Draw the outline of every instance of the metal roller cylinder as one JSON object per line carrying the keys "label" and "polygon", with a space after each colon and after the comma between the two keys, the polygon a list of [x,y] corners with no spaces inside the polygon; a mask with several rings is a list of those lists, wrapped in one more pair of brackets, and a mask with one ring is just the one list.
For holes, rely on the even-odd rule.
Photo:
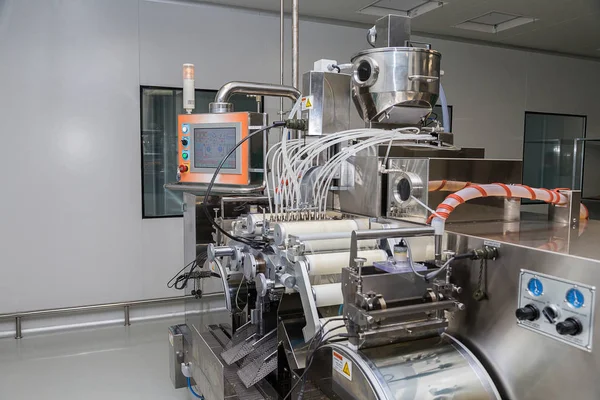
{"label": "metal roller cylinder", "polygon": [[334,283],[330,284],[316,285],[312,286],[313,294],[314,294],[317,307],[323,307],[342,304],[343,302],[343,296],[341,288],[341,283]]}
{"label": "metal roller cylinder", "polygon": [[[336,252],[332,253],[312,254],[305,255],[307,261],[309,266],[309,275],[311,276],[335,274],[340,274],[342,269],[343,268],[349,266],[349,262],[350,252]],[[383,250],[375,250],[366,250],[358,252],[358,257],[365,258],[366,260],[365,265],[371,265],[376,261],[386,261],[389,255]]]}

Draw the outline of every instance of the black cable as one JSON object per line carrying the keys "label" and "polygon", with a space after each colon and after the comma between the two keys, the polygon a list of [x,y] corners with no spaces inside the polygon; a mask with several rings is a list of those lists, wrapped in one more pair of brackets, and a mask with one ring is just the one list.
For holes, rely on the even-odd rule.
{"label": "black cable", "polygon": [[269,130],[276,127],[285,126],[285,121],[278,121],[269,126],[253,132],[237,143],[221,161],[217,167],[207,188],[203,205],[203,209],[206,216],[209,221],[217,230],[230,239],[244,243],[252,247],[262,247],[265,243],[257,241],[234,236],[225,231],[220,225],[215,222],[210,213],[207,204],[208,199],[211,191],[219,172],[228,158],[235,152],[238,147],[255,135]]}
{"label": "black cable", "polygon": [[[336,338],[348,338],[353,336],[346,334],[336,334],[326,340],[318,345],[309,356],[307,359],[308,362],[302,374],[297,381],[283,399],[284,400],[288,399],[291,395],[300,382],[304,382],[305,377],[308,371],[311,366],[314,359],[313,355],[315,354],[317,350],[324,346],[328,344],[328,342]],[[299,396],[301,400],[303,393],[301,392]]]}
{"label": "black cable", "polygon": [[[309,343],[307,350],[308,355],[313,344],[318,335],[319,337],[317,340],[317,346],[313,352],[318,348],[322,340],[327,333],[341,327],[337,327],[331,330],[326,332],[323,336],[319,336],[322,334],[324,327],[331,322],[338,321],[346,321],[348,318],[343,317],[341,318],[333,318],[326,321],[317,331]],[[307,370],[310,365],[307,363],[303,374],[286,395],[283,400],[286,400],[291,394],[298,384],[302,379]],[[306,358],[308,362],[310,356]]]}
{"label": "black cable", "polygon": [[[191,274],[198,265],[200,261],[200,269],[207,259],[207,252],[203,252],[198,254],[196,258],[181,269],[167,282],[167,288],[174,288],[180,290],[184,289],[187,285]],[[189,267],[191,269],[188,273],[180,274]],[[179,283],[185,281],[183,286]]]}

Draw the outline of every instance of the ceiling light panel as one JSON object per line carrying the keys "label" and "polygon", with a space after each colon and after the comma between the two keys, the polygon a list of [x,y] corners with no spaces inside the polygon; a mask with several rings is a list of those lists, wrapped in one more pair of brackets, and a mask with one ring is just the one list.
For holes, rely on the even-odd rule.
{"label": "ceiling light panel", "polygon": [[378,0],[368,6],[358,11],[358,13],[377,16],[385,16],[391,14],[406,16],[412,18],[443,6],[446,2],[440,1],[412,0]]}
{"label": "ceiling light panel", "polygon": [[473,18],[454,26],[457,28],[489,33],[497,33],[536,21],[536,19],[528,17],[494,11],[492,11],[481,16]]}

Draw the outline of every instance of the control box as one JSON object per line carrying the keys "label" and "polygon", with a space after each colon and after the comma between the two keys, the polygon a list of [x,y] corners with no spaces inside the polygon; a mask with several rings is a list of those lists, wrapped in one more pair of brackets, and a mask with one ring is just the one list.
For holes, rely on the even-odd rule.
{"label": "control box", "polygon": [[591,286],[527,270],[521,270],[520,277],[518,307],[516,314],[518,325],[522,327],[589,352],[592,351],[593,330],[596,288]]}
{"label": "control box", "polygon": [[[264,158],[266,135],[257,135],[236,147],[238,143],[246,138],[252,131],[262,128],[266,122],[266,116],[260,113],[238,112],[229,113],[187,114],[178,116],[178,146],[177,181],[184,183],[209,183],[222,160],[226,157],[215,180],[215,184],[236,185],[249,185],[252,180],[252,173],[260,172],[260,180],[262,180],[262,162]],[[254,122],[255,126],[250,125]]]}

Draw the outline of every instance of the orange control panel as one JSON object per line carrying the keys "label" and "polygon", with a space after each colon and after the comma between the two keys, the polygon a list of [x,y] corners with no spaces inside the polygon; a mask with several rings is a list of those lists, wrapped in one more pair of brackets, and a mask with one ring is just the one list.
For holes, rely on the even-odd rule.
{"label": "orange control panel", "polygon": [[[179,182],[198,183],[209,183],[221,161],[235,146],[239,142],[248,136],[249,128],[249,112],[235,112],[234,113],[212,114],[186,114],[178,116],[178,168],[177,177]],[[249,185],[249,139],[236,149],[225,161],[214,183],[240,185]]]}

